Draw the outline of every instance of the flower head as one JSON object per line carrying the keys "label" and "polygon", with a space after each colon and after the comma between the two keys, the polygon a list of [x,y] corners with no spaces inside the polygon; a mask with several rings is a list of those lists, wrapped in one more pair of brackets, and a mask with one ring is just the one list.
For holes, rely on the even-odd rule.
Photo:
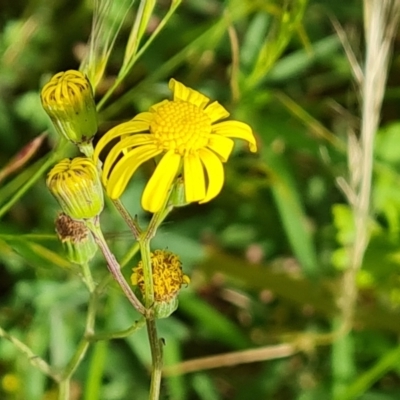
{"label": "flower head", "polygon": [[56,232],[66,251],[66,255],[71,262],[82,265],[88,263],[94,256],[97,250],[97,246],[91,233],[84,222],[74,220],[64,213],[60,213],[57,218],[55,224],[56,228]]}
{"label": "flower head", "polygon": [[[183,284],[188,284],[190,281],[189,277],[183,273],[181,262],[178,256],[171,252],[167,251],[155,250],[151,255],[151,260],[153,280],[154,290],[154,298],[155,304],[153,306],[156,318],[165,318],[175,311],[178,305],[178,300],[177,296]],[[131,276],[131,283],[138,286],[144,296],[145,290],[145,283],[142,262],[140,261],[137,267],[133,268],[133,273]]]}
{"label": "flower head", "polygon": [[63,211],[70,217],[76,220],[88,219],[95,217],[101,213],[104,204],[102,187],[96,166],[93,163],[89,158],[77,157],[73,159],[65,159],[56,164],[49,173],[47,179],[46,183],[49,189],[60,205]]}
{"label": "flower head", "polygon": [[52,77],[50,81],[44,86],[41,92],[41,99],[43,107],[51,119],[57,131],[75,144],[89,143],[97,131],[97,114],[93,96],[92,89],[88,80],[81,72],[73,70],[58,73]]}
{"label": "flower head", "polygon": [[145,210],[156,212],[161,209],[176,178],[182,174],[184,185],[185,199],[187,203],[195,202],[204,203],[209,201],[219,194],[224,182],[224,172],[222,164],[228,160],[234,145],[232,138],[238,138],[248,141],[252,152],[257,150],[255,139],[251,129],[247,124],[236,121],[219,121],[229,116],[228,111],[217,102],[210,103],[210,99],[198,92],[187,87],[172,78],[168,84],[173,93],[173,100],[165,100],[151,107],[149,111],[141,113],[128,122],[120,124],[106,133],[97,144],[94,155],[96,162],[105,147],[116,138],[120,139],[105,157],[102,179],[110,198],[116,199],[121,196],[132,176],[140,165],[152,158],[161,157],[153,174],[146,186],[142,198],[142,205]]}

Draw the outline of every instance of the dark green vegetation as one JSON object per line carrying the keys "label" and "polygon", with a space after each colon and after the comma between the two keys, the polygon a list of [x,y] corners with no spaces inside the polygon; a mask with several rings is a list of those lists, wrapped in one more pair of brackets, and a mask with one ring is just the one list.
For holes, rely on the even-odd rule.
{"label": "dark green vegetation", "polygon": [[[338,0],[288,1],[288,19],[281,18],[285,1],[271,0],[186,0],[102,110],[99,135],[169,95],[166,83],[171,76],[226,106],[235,118],[252,126],[259,142],[259,154],[251,155],[239,141],[233,156],[225,166],[226,180],[222,193],[207,205],[192,205],[174,210],[153,241],[153,248],[168,249],[180,255],[192,283],[181,291],[179,309],[169,318],[158,322],[160,336],[165,339],[164,358],[167,366],[191,359],[199,359],[191,373],[165,376],[161,398],[174,400],[331,399],[395,400],[400,396],[400,350],[398,346],[400,294],[400,208],[399,35],[396,40],[375,148],[370,229],[371,239],[355,283],[359,291],[351,333],[335,336],[343,322],[346,297],[343,281],[354,239],[353,212],[338,183],[349,179],[346,144],[350,133],[360,134],[360,100],[348,61],[331,20],[339,20],[360,63],[365,54],[362,1]],[[50,126],[41,105],[38,92],[53,73],[79,67],[82,51],[90,33],[92,11],[88,1],[15,0],[0,4],[0,326],[54,366],[66,365],[83,333],[88,295],[77,268],[66,260],[54,232],[54,220],[59,208],[45,187],[45,173],[35,181],[35,174],[58,139],[52,131],[15,172],[4,168],[14,155]],[[72,399],[99,400],[147,399],[150,354],[144,328],[129,337],[94,343],[73,378]],[[0,337],[0,398],[7,400],[57,399],[54,384],[8,341]],[[128,329],[138,317],[115,284],[109,283],[99,303],[96,326],[97,333]],[[110,208],[101,216],[110,244],[120,261],[134,244],[119,216]],[[100,99],[118,72],[135,13],[128,13],[96,97]],[[151,173],[151,164],[136,175],[121,201],[143,222],[150,218],[137,206],[145,181]],[[92,266],[94,278],[100,282],[108,273],[100,254]],[[225,353],[237,354],[224,365],[219,358],[201,369],[201,358]],[[169,1],[158,1],[154,17],[154,27],[169,7]],[[272,357],[265,347],[287,344],[290,355],[279,347]],[[253,362],[241,363],[243,351],[259,349],[260,353],[249,353]],[[123,269],[127,278],[137,261],[137,255]],[[18,191],[34,182],[23,194]]]}

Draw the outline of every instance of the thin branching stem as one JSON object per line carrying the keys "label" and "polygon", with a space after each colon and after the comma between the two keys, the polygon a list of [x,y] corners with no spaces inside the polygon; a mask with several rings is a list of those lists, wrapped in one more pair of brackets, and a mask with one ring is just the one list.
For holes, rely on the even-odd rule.
{"label": "thin branching stem", "polygon": [[143,315],[147,312],[145,308],[133,292],[130,286],[129,286],[121,272],[121,269],[115,257],[110,250],[103,235],[98,222],[94,221],[86,221],[88,227],[91,231],[97,244],[106,260],[108,268],[113,277],[117,282],[130,302],[136,310]]}
{"label": "thin branching stem", "polygon": [[47,362],[33,352],[29,347],[14,336],[9,333],[0,326],[0,336],[7,340],[11,342],[19,352],[26,356],[32,366],[36,368],[46,375],[50,377],[56,381],[60,381],[60,377],[51,367]]}

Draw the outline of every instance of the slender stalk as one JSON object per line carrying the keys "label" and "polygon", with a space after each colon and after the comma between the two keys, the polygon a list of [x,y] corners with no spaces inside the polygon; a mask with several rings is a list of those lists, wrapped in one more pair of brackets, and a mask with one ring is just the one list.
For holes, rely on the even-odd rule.
{"label": "slender stalk", "polygon": [[115,339],[128,337],[129,336],[133,333],[140,329],[144,326],[146,322],[145,318],[142,317],[141,319],[137,321],[130,327],[126,329],[121,331],[100,333],[93,335],[90,338],[91,341],[98,341]]}
{"label": "slender stalk", "polygon": [[158,337],[156,323],[155,319],[151,318],[151,317],[146,320],[148,336],[151,348],[152,362],[151,380],[149,400],[158,400],[159,398],[161,384],[163,364],[162,345],[162,341]]}
{"label": "slender stalk", "polygon": [[88,263],[84,263],[86,264],[81,265],[83,274],[84,282],[86,285],[90,293],[93,293],[95,290],[95,284],[93,280],[92,273],[91,275],[90,267]]}
{"label": "slender stalk", "polygon": [[58,400],[70,400],[70,380],[68,379],[61,381],[59,385],[59,389]]}
{"label": "slender stalk", "polygon": [[[150,241],[155,235],[158,228],[170,212],[172,207],[168,205],[169,200],[172,190],[171,190],[165,200],[162,208],[158,213],[154,214],[146,230],[142,233],[139,241],[142,263],[143,273],[145,284],[145,292],[144,296],[146,309],[150,311],[154,303],[154,292],[153,275],[150,251]],[[158,338],[156,322],[153,313],[149,311],[146,315],[147,332],[151,350],[152,365],[150,391],[149,400],[158,400],[159,398],[161,384],[163,364],[162,340]]]}
{"label": "slender stalk", "polygon": [[[158,400],[160,391],[162,372],[162,351],[158,337],[157,332],[156,322],[151,312],[146,314],[146,324],[152,359],[152,364],[151,379],[149,400]],[[154,303],[154,290],[152,268],[150,252],[150,237],[149,239],[146,231],[139,242],[140,247],[144,281],[145,285],[144,301],[146,309],[150,310]]]}
{"label": "slender stalk", "polygon": [[95,286],[88,264],[82,265],[85,281],[90,293],[90,297],[88,307],[84,334],[76,350],[71,359],[64,369],[59,385],[59,393],[58,400],[70,400],[70,382],[71,378],[85,356],[90,344],[90,337],[92,337],[94,333],[96,311],[97,305],[97,295],[95,291]]}
{"label": "slender stalk", "polygon": [[140,250],[140,247],[138,242],[135,242],[125,254],[121,261],[120,262],[121,268],[124,268]]}
{"label": "slender stalk", "polygon": [[144,235],[145,239],[149,241],[154,237],[158,228],[168,215],[171,211],[173,208],[172,206],[168,206],[168,201],[171,194],[172,189],[168,195],[167,201],[164,204],[161,210],[155,214],[154,214]]}
{"label": "slender stalk", "polygon": [[56,374],[47,362],[40,357],[35,354],[28,346],[12,335],[0,327],[0,336],[9,341],[14,345],[19,352],[26,356],[26,357],[32,365],[46,375],[50,377],[56,381],[60,381],[60,375]]}
{"label": "slender stalk", "polygon": [[146,309],[150,309],[154,303],[154,290],[152,268],[151,262],[150,247],[150,241],[145,237],[139,241],[141,257],[142,262],[145,287],[144,301]]}
{"label": "slender stalk", "polygon": [[93,235],[96,242],[103,254],[103,255],[107,262],[107,266],[110,272],[121,288],[128,299],[136,310],[143,315],[147,313],[145,308],[135,295],[123,276],[121,272],[120,267],[115,257],[110,250],[106,242],[99,225],[97,221],[86,221],[88,229],[90,229]]}
{"label": "slender stalk", "polygon": [[118,211],[121,215],[130,229],[136,240],[139,240],[140,236],[141,230],[136,219],[131,216],[125,207],[120,200],[116,199],[118,200],[113,200],[113,203]]}

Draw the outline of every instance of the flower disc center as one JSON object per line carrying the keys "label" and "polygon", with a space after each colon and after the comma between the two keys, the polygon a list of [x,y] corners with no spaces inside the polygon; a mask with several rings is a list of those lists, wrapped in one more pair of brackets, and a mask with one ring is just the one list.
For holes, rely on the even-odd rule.
{"label": "flower disc center", "polygon": [[150,131],[154,136],[160,147],[165,150],[169,150],[173,149],[182,156],[190,152],[206,146],[208,142],[211,132],[211,120],[205,112],[195,105],[185,101],[169,101],[157,107],[153,120],[150,125]]}

